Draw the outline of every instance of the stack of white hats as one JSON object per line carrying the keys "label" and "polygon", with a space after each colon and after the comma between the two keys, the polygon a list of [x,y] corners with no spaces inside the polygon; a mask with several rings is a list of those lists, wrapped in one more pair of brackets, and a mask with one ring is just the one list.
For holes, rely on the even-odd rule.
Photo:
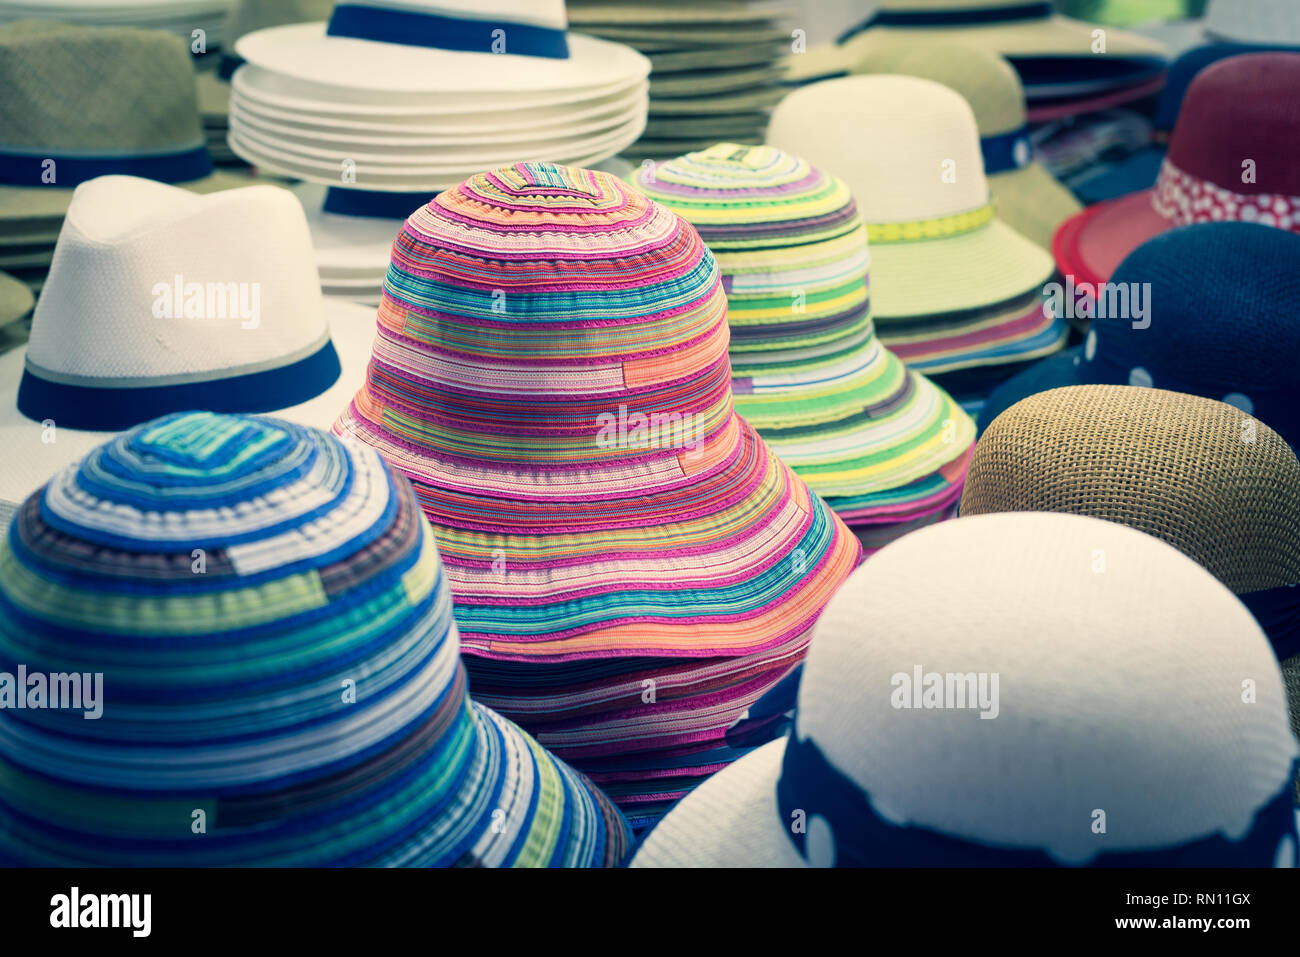
{"label": "stack of white hats", "polygon": [[647,55],[652,63],[649,115],[644,137],[628,153],[638,159],[671,157],[712,146],[720,140],[741,144],[762,144],[769,110],[783,97],[778,60],[790,50],[791,34],[780,24],[785,10],[743,0],[571,0],[568,17],[575,28],[612,41],[628,43]]}
{"label": "stack of white hats", "polygon": [[203,30],[203,46],[208,50],[221,46],[223,27],[234,0],[0,0],[0,22],[18,19],[52,19],[92,26],[126,26],[162,29],[182,37],[189,43],[195,40],[194,30]]}
{"label": "stack of white hats", "polygon": [[312,223],[325,291],[377,303],[392,241],[405,217],[435,194],[481,171],[521,161],[547,161],[589,167],[622,151],[641,136],[647,117],[649,61],[630,47],[568,32],[563,0],[366,0],[337,4],[328,23],[293,24],[249,33],[238,40],[234,52],[246,62],[232,76],[228,141],[236,154],[261,169],[298,179],[316,188],[300,192]]}

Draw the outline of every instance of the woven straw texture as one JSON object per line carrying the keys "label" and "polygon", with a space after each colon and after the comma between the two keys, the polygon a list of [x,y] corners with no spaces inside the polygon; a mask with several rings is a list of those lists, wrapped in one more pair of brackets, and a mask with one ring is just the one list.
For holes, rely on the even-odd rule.
{"label": "woven straw texture", "polygon": [[1092,385],[1055,389],[1034,395],[1007,409],[991,424],[976,447],[961,505],[962,515],[1014,511],[1050,511],[1083,514],[1128,525],[1165,540],[1204,566],[1233,591],[1243,593],[1300,582],[1300,464],[1285,441],[1268,427],[1225,403],[1178,393],[1136,387]]}
{"label": "woven straw texture", "polygon": [[123,28],[89,28],[37,21],[20,21],[0,28],[0,138],[5,148],[52,151],[113,152],[177,149],[199,145],[204,141],[198,113],[193,66],[185,44],[175,36],[158,31]]}

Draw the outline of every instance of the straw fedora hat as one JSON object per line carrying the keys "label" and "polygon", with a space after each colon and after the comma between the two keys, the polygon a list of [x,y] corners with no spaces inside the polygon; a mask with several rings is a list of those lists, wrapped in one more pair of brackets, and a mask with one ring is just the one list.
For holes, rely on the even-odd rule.
{"label": "straw fedora hat", "polygon": [[1061,225],[1052,244],[1059,270],[1081,282],[1106,282],[1121,261],[1147,239],[1177,226],[1200,222],[1245,221],[1300,233],[1300,166],[1288,157],[1300,136],[1300,52],[1245,54],[1224,59],[1199,72],[1188,90],[1155,186],[1084,210]]}
{"label": "straw fedora hat", "polygon": [[345,446],[329,434],[270,418],[185,411],[145,423],[99,446],[26,499],[0,542],[0,657],[23,662],[30,673],[66,672],[71,661],[101,688],[92,707],[51,707],[38,721],[8,709],[0,712],[0,856],[8,864],[103,866],[614,866],[627,850],[631,832],[609,800],[510,722],[468,698],[448,587],[431,531],[409,486],[370,449]]}
{"label": "straw fedora hat", "polygon": [[978,126],[986,176],[998,218],[1045,249],[1050,249],[1052,237],[1061,222],[1082,208],[1069,190],[1052,176],[1033,156],[1026,119],[1024,92],[1016,72],[1005,59],[988,51],[953,43],[936,43],[917,48],[887,35],[859,49],[860,58],[851,72],[861,74],[905,74],[934,80],[960,93],[972,108]]}
{"label": "straw fedora hat", "polygon": [[631,866],[984,866],[1293,866],[1296,859],[1296,816],[1292,793],[1298,748],[1289,728],[1282,680],[1268,642],[1245,607],[1209,573],[1168,544],[1128,527],[1075,514],[1015,513],[961,518],[908,535],[870,558],[840,590],[821,619],[803,671],[794,730],[721,771],[678,804],[643,841]]}
{"label": "straw fedora hat", "polygon": [[298,201],[287,190],[267,184],[203,196],[145,179],[117,176],[96,178],[77,187],[56,251],[53,266],[32,320],[28,347],[0,356],[0,446],[9,451],[0,465],[0,499],[19,501],[61,467],[77,459],[116,432],[167,412],[204,407],[211,411],[271,412],[305,424],[327,426],[361,382],[375,325],[372,313],[357,305],[322,300],[307,225]]}
{"label": "straw fedora hat", "polygon": [[1041,293],[1053,270],[1050,254],[996,217],[984,171],[979,135],[972,109],[960,94],[934,81],[911,76],[871,75],[829,80],[792,91],[774,111],[766,140],[845,180],[868,227],[872,261],[872,306],[881,340],[911,366],[927,373],[1032,358],[1058,350],[1068,332],[1064,321],[1043,315]]}
{"label": "straw fedora hat", "polygon": [[184,42],[165,32],[130,28],[91,28],[44,21],[22,21],[0,26],[0,85],[6,92],[0,99],[0,232],[57,229],[78,184],[97,176],[122,173],[179,185],[196,192],[211,192],[255,183],[246,176],[213,171],[197,107],[194,70]]}
{"label": "straw fedora hat", "polygon": [[1128,256],[1102,291],[1073,286],[1068,276],[1058,289],[1061,307],[1089,315],[1091,322],[1085,343],[1034,364],[996,388],[978,418],[982,430],[1004,410],[1030,394],[1061,386],[1095,383],[1135,385],[1188,393],[1227,402],[1271,427],[1294,447],[1300,447],[1300,325],[1293,320],[1294,304],[1300,296],[1300,236],[1258,224],[1218,222],[1181,227],[1151,239]]}

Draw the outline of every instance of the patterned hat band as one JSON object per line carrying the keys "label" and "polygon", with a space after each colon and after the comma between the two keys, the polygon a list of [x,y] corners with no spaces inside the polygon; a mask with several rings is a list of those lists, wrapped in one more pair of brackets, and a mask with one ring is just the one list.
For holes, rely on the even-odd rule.
{"label": "patterned hat band", "polygon": [[869,243],[894,243],[949,238],[975,231],[989,224],[995,218],[991,201],[981,207],[949,216],[906,222],[884,223],[868,223],[867,228]]}
{"label": "patterned hat band", "polygon": [[1263,193],[1250,195],[1235,192],[1183,170],[1165,158],[1151,198],[1152,207],[1162,217],[1178,225],[1218,221],[1241,221],[1276,227],[1300,234],[1300,196]]}

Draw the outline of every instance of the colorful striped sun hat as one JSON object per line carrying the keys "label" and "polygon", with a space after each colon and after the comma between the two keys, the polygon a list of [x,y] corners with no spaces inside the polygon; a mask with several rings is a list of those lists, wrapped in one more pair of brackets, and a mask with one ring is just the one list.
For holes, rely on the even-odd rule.
{"label": "colorful striped sun hat", "polygon": [[813,623],[833,591],[857,563],[861,549],[845,526],[733,411],[725,298],[717,265],[694,228],[608,173],[542,163],[523,163],[474,176],[411,215],[395,241],[367,383],[335,424],[336,433],[372,445],[413,482],[420,503],[434,525],[456,599],[456,615],[477,696],[525,726],[574,766],[622,784],[615,800],[648,818],[695,779],[726,763],[725,729],[801,661]]}
{"label": "colorful striped sun hat", "polygon": [[0,863],[24,865],[269,866],[593,866],[617,864],[629,846],[628,826],[608,799],[509,721],[468,698],[448,589],[434,540],[410,487],[370,449],[348,447],[327,434],[271,418],[179,412],[132,429],[62,471],[20,505],[0,546],[0,667],[12,698],[0,712]]}
{"label": "colorful striped sun hat", "polygon": [[974,435],[973,423],[945,392],[903,365],[875,336],[869,301],[867,230],[845,183],[774,147],[723,144],[637,171],[633,184],[695,226],[718,262],[727,296],[735,406],[781,457],[852,526],[876,526],[868,544],[885,545],[889,532],[910,528],[919,518],[945,516],[959,496]]}

